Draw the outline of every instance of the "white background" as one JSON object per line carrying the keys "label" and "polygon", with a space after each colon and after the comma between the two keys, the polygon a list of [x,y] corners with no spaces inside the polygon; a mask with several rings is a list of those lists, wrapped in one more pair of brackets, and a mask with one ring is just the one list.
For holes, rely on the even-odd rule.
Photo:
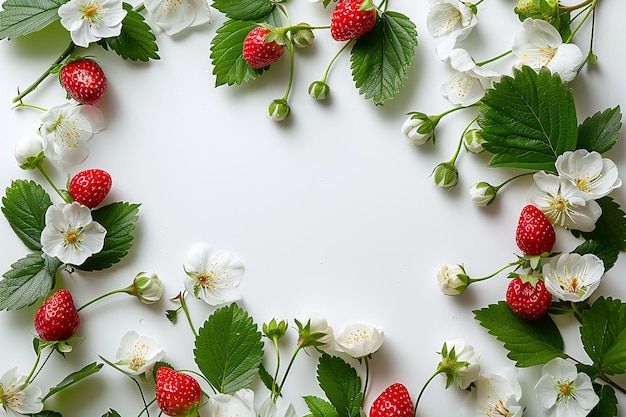
{"label": "white background", "polygon": [[[463,263],[471,276],[483,276],[516,259],[514,233],[519,212],[525,204],[530,181],[520,181],[506,188],[491,208],[474,208],[466,192],[473,183],[484,180],[496,184],[518,172],[486,168],[489,156],[463,153],[457,162],[461,175],[458,187],[450,193],[435,187],[429,173],[440,162],[449,160],[472,111],[459,112],[444,118],[437,131],[437,145],[414,146],[403,138],[399,129],[409,110],[435,114],[452,107],[439,93],[439,86],[451,73],[433,52],[438,41],[427,32],[425,21],[429,1],[390,1],[389,9],[407,14],[417,25],[420,44],[406,84],[396,98],[378,107],[360,97],[351,79],[348,53],[338,59],[330,74],[331,99],[317,103],[305,93],[309,83],[321,77],[326,66],[339,47],[325,30],[318,31],[315,45],[297,52],[295,80],[291,96],[292,118],[277,124],[266,117],[267,104],[283,95],[288,75],[288,60],[284,58],[259,79],[244,86],[216,88],[209,57],[209,43],[225,17],[213,9],[213,23],[172,38],[158,33],[160,61],[145,63],[128,62],[95,46],[85,52],[99,61],[110,82],[105,98],[99,103],[108,127],[91,141],[91,156],[80,167],[47,166],[58,185],[64,185],[68,175],[87,168],[103,168],[113,176],[113,189],[107,200],[142,203],[133,249],[127,259],[104,273],[59,273],[58,286],[70,289],[78,306],[105,292],[128,285],[138,271],[155,270],[164,281],[165,299],[153,306],[141,305],[129,296],[117,295],[84,310],[78,334],[84,339],[65,360],[55,354],[36,381],[46,390],[70,372],[102,357],[113,360],[122,334],[132,329],[155,338],[168,351],[165,359],[180,369],[194,369],[192,335],[183,319],[173,326],[164,318],[164,309],[177,307],[167,299],[182,291],[182,264],[189,247],[198,240],[239,254],[246,264],[241,303],[259,324],[270,319],[303,319],[309,312],[319,312],[339,332],[344,325],[357,320],[383,327],[386,342],[371,361],[371,385],[365,403],[366,411],[378,393],[395,381],[406,384],[414,398],[436,367],[444,340],[462,336],[480,352],[484,373],[497,372],[511,365],[502,346],[474,320],[471,311],[503,299],[507,281],[503,275],[472,287],[461,297],[443,296],[434,279],[441,265]],[[2,125],[0,171],[3,188],[19,177],[44,182],[37,172],[22,172],[13,160],[14,141],[38,128],[40,113],[32,109],[12,109],[11,97],[32,82],[65,48],[70,38],[56,25],[38,34],[0,43],[0,120]],[[626,14],[625,1],[600,1],[596,22],[595,47],[599,65],[585,68],[572,85],[580,120],[598,111],[624,104],[623,31],[614,29]],[[48,405],[67,416],[99,416],[113,407],[125,417],[138,415],[142,405],[132,382],[107,366],[100,373],[54,397]],[[513,13],[513,0],[488,0],[479,6],[479,25],[463,44],[478,62],[510,49],[513,36],[522,26]],[[15,365],[25,374],[33,364],[33,308],[0,313],[2,336],[1,374]],[[302,395],[321,395],[313,374],[317,355],[299,355],[284,393],[302,415],[307,414]],[[445,390],[442,376],[429,385],[417,415],[457,415],[466,393],[454,388]],[[291,0],[287,5],[293,22],[306,21],[314,25],[328,25],[331,11],[304,0]],[[0,223],[2,272],[28,252],[3,219]],[[65,102],[64,92],[52,76],[24,101],[48,108]],[[626,300],[624,258],[606,275],[597,293]],[[528,416],[540,415],[532,388],[541,370],[534,368],[520,371]],[[560,319],[568,353],[585,362],[576,323]],[[197,327],[213,310],[199,301],[188,300]],[[577,244],[561,229],[555,250],[569,251]],[[608,156],[623,168],[624,144],[620,142]],[[294,331],[283,345],[284,363],[292,352]],[[588,30],[581,31],[574,40],[587,52]],[[488,68],[508,72],[513,60],[505,60]],[[623,205],[626,201],[623,188],[613,195]],[[623,413],[626,398],[618,393]]]}

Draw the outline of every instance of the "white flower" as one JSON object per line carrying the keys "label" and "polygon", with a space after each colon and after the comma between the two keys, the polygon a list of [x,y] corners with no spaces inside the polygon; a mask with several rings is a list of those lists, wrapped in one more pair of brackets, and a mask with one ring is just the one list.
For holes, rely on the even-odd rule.
{"label": "white flower", "polygon": [[410,143],[417,145],[422,145],[432,138],[434,133],[435,123],[426,115],[422,113],[413,113],[406,119],[401,128],[402,133]]}
{"label": "white flower", "polygon": [[447,59],[456,42],[466,38],[477,23],[477,18],[473,11],[467,6],[465,2],[457,0],[442,0],[433,4],[429,9],[427,17],[427,27],[430,33],[434,37],[444,37],[444,41],[437,46],[437,53],[442,60]]}
{"label": "white flower", "polygon": [[491,185],[485,182],[480,182],[475,184],[470,188],[469,192],[470,198],[474,205],[481,207],[485,207],[493,203],[497,195],[497,189]]}
{"label": "white flower", "polygon": [[80,265],[90,256],[102,250],[106,233],[106,229],[92,219],[91,210],[87,207],[75,202],[70,204],[62,203],[50,206],[47,210],[45,216],[45,226],[41,234],[42,251],[52,257],[56,257],[65,264]]}
{"label": "white flower", "polygon": [[463,293],[469,284],[469,278],[466,274],[464,268],[460,265],[445,265],[437,272],[437,282],[442,292],[446,295],[454,296]]}
{"label": "white flower", "polygon": [[208,409],[207,414],[213,417],[257,417],[256,413],[253,407],[254,397],[254,391],[247,389],[241,389],[232,394],[226,394],[218,393],[211,396],[208,401]]}
{"label": "white flower", "polygon": [[139,272],[134,278],[132,288],[133,294],[142,302],[146,304],[152,304],[160,300],[162,296],[162,282],[156,273]]}
{"label": "white flower", "polygon": [[186,289],[197,298],[204,300],[207,304],[215,306],[224,304],[241,299],[237,288],[241,281],[244,271],[244,266],[241,260],[233,253],[222,251],[214,251],[206,243],[196,243],[191,247],[184,264],[184,270],[187,275],[184,282]]}
{"label": "white flower", "polygon": [[517,378],[517,370],[514,368],[508,368],[500,374],[491,374],[479,376],[475,382],[475,386],[467,397],[463,403],[461,410],[465,417],[494,417],[498,416],[507,417],[522,417],[524,409],[520,404],[522,394],[522,390]]}
{"label": "white flower", "polygon": [[479,377],[481,367],[478,363],[480,356],[475,350],[473,346],[466,344],[465,340],[461,338],[453,338],[444,342],[441,353],[442,358],[437,370],[447,376],[446,388],[453,384],[461,389],[465,389]]}
{"label": "white flower", "polygon": [[584,301],[596,290],[605,271],[603,261],[594,254],[586,254],[582,255],[575,253],[557,255],[543,266],[542,272],[544,277],[544,283],[549,292],[561,300],[575,302]]}
{"label": "white flower", "polygon": [[96,42],[103,38],[115,37],[121,34],[122,22],[127,13],[122,6],[122,0],[71,0],[59,7],[58,12],[61,19],[62,26],[68,30],[74,44],[81,47],[88,47],[91,42]]}
{"label": "white flower", "polygon": [[486,90],[492,87],[494,81],[500,77],[500,74],[477,65],[466,50],[457,48],[450,51],[450,64],[452,69],[456,71],[454,75],[442,84],[440,91],[442,95],[448,99],[451,103],[463,106],[468,106],[474,104],[483,98]]}
{"label": "white flower", "polygon": [[565,152],[557,158],[555,166],[559,175],[571,181],[582,193],[585,200],[595,200],[607,195],[613,190],[621,186],[622,182],[618,175],[617,165],[609,159],[603,157],[597,152],[589,152],[583,148],[578,150]]}
{"label": "white flower", "polygon": [[539,191],[531,198],[531,202],[542,211],[553,225],[586,232],[594,230],[596,221],[600,217],[602,210],[600,206],[594,201],[585,201],[581,191],[570,181],[558,176],[541,171],[534,174],[533,178]]}
{"label": "white flower", "polygon": [[207,0],[146,0],[144,4],[148,14],[148,19],[153,22],[168,35],[172,35],[178,33],[187,28],[198,26],[209,22],[211,17],[210,10]]}
{"label": "white flower", "polygon": [[329,326],[327,320],[316,313],[312,313],[306,321],[302,322],[296,321],[298,328],[299,337],[298,342],[302,347],[314,346],[321,350],[326,350],[335,344],[335,338],[333,330],[331,326]]}
{"label": "white flower", "polygon": [[101,112],[97,107],[89,105],[82,105],[76,106],[69,103],[49,109],[41,116],[42,124],[40,131],[45,155],[53,160],[70,164],[79,164],[87,158],[89,151],[86,143],[92,138],[93,134],[101,131],[104,127],[104,120]]}
{"label": "white flower", "polygon": [[42,393],[39,387],[31,383],[25,385],[26,380],[25,376],[18,377],[16,374],[18,368],[13,368],[5,373],[0,379],[0,404],[8,416],[16,417],[39,413],[43,408],[42,398],[41,397]]}
{"label": "white flower", "polygon": [[132,375],[138,375],[147,373],[152,371],[154,364],[162,359],[165,353],[164,349],[157,344],[154,339],[143,335],[139,335],[135,330],[130,330],[123,336],[116,354],[116,359],[119,361],[114,364],[124,371]]}
{"label": "white flower", "polygon": [[296,417],[296,412],[294,407],[290,402],[288,405],[283,415],[278,412],[278,407],[269,396],[260,406],[257,413],[258,417]]}
{"label": "white flower", "polygon": [[42,140],[41,136],[37,134],[33,134],[22,137],[16,144],[14,150],[14,156],[20,168],[27,170],[36,168],[39,163],[44,159]]}
{"label": "white flower", "polygon": [[384,333],[382,329],[378,329],[370,325],[361,323],[353,323],[344,328],[340,334],[336,336],[336,343],[340,350],[357,359],[368,356],[379,350],[384,340]]}
{"label": "white flower", "polygon": [[513,42],[512,51],[519,60],[519,66],[527,65],[536,70],[546,66],[553,73],[558,74],[563,81],[572,81],[576,76],[578,71],[585,59],[579,47],[573,44],[567,44],[563,43],[561,36],[556,28],[544,20],[528,18],[522,24],[523,30],[516,35]]}
{"label": "white flower", "polygon": [[595,406],[599,401],[599,397],[595,394],[590,377],[583,373],[577,373],[576,365],[561,358],[555,358],[544,365],[542,369],[542,376],[534,387],[539,404],[546,409],[546,417],[585,417]]}

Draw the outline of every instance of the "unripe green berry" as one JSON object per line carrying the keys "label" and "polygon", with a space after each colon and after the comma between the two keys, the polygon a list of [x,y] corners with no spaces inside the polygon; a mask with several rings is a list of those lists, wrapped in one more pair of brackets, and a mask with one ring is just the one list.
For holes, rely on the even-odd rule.
{"label": "unripe green berry", "polygon": [[[293,33],[292,37],[292,41],[295,46],[301,48],[305,47],[309,45],[314,41],[315,37],[313,30],[309,27],[304,27]],[[309,26],[308,24],[303,22],[298,24],[297,26]]]}
{"label": "unripe green berry", "polygon": [[322,81],[315,81],[310,84],[308,91],[311,97],[317,100],[323,100],[327,99],[330,94],[330,88],[327,84]]}
{"label": "unripe green berry", "polygon": [[273,120],[277,121],[281,121],[287,118],[290,114],[290,107],[286,99],[276,99],[271,102],[268,108],[267,112],[269,117]]}

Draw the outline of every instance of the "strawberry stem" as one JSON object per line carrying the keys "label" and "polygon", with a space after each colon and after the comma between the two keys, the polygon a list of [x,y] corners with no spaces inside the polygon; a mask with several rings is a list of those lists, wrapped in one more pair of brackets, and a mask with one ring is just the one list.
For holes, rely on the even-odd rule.
{"label": "strawberry stem", "polygon": [[273,393],[273,397],[272,398],[274,402],[276,402],[280,393],[281,393],[285,383],[288,375],[291,369],[297,355],[302,348],[302,345],[298,344],[291,357],[290,361],[284,374],[282,382],[279,385],[277,392]]}
{"label": "strawberry stem", "polygon": [[199,337],[198,336],[197,332],[194,326],[186,304],[184,293],[182,294],[181,294],[179,298],[181,303],[181,307],[184,313],[188,323],[195,338]]}
{"label": "strawberry stem", "polygon": [[418,395],[415,405],[414,410],[413,417],[417,416],[417,409],[422,396],[425,391],[426,388],[433,379],[441,372],[439,368],[429,377],[429,378],[424,384]]}
{"label": "strawberry stem", "polygon": [[113,295],[119,293],[129,293],[128,289],[133,287],[126,287],[128,288],[119,289],[108,292],[101,295],[88,302],[82,306],[78,308],[77,309],[78,312],[100,300],[101,300],[111,295]]}
{"label": "strawberry stem", "polygon": [[327,78],[331,68],[334,63],[341,54],[352,42],[346,42],[333,57],[326,68],[322,78],[321,81],[325,83],[326,83]]}
{"label": "strawberry stem", "polygon": [[74,201],[68,193],[61,190],[56,186],[51,178],[41,163],[36,165],[36,167],[50,185],[54,190],[62,199],[65,203],[70,204]]}

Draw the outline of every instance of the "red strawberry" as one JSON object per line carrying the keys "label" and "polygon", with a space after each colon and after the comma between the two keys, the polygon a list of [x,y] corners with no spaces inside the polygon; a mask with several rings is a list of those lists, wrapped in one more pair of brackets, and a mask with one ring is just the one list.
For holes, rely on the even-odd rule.
{"label": "red strawberry", "polygon": [[535,320],[543,316],[548,312],[552,298],[552,294],[548,292],[542,280],[538,280],[535,285],[528,281],[524,282],[520,277],[516,277],[510,282],[506,292],[506,300],[511,309],[519,316],[531,320]]}
{"label": "red strawberry", "polygon": [[48,298],[38,310],[35,315],[34,320],[34,326],[37,333],[42,340],[47,341],[61,341],[70,338],[75,332],[80,324],[80,319],[72,297],[69,291],[65,289],[61,289]]}
{"label": "red strawberry", "polygon": [[106,89],[107,81],[104,73],[100,66],[94,61],[89,59],[83,59],[71,62],[63,66],[59,75],[62,86],[72,98],[80,103],[93,105],[97,103],[102,97]]}
{"label": "red strawberry", "polygon": [[371,0],[339,0],[332,14],[330,27],[331,35],[336,41],[348,41],[359,37],[372,30],[375,25],[377,17],[377,10],[373,5],[366,10],[361,10],[363,4]]}
{"label": "red strawberry", "polygon": [[169,416],[186,416],[194,408],[198,407],[202,398],[202,391],[200,386],[196,380],[190,376],[176,371],[166,366],[162,366],[158,368],[156,375],[156,401],[163,413]]}
{"label": "red strawberry", "polygon": [[110,191],[112,184],[111,176],[105,171],[98,169],[90,169],[78,173],[71,178],[69,185],[69,193],[75,201],[88,207],[93,208],[97,206],[103,201]]}
{"label": "red strawberry", "polygon": [[243,46],[243,56],[245,60],[252,68],[257,69],[264,68],[276,62],[284,54],[284,46],[277,43],[276,41],[266,42],[266,36],[271,32],[269,29],[261,27],[256,27],[249,32],[244,41]]}
{"label": "red strawberry", "polygon": [[526,205],[523,209],[520,215],[516,233],[516,241],[519,248],[526,254],[533,256],[542,254],[542,253],[551,251],[556,239],[554,228],[548,219],[542,211],[533,205]]}
{"label": "red strawberry", "polygon": [[407,389],[403,384],[395,383],[390,386],[379,395],[371,406],[369,416],[372,417],[413,417],[414,407],[410,395]]}

